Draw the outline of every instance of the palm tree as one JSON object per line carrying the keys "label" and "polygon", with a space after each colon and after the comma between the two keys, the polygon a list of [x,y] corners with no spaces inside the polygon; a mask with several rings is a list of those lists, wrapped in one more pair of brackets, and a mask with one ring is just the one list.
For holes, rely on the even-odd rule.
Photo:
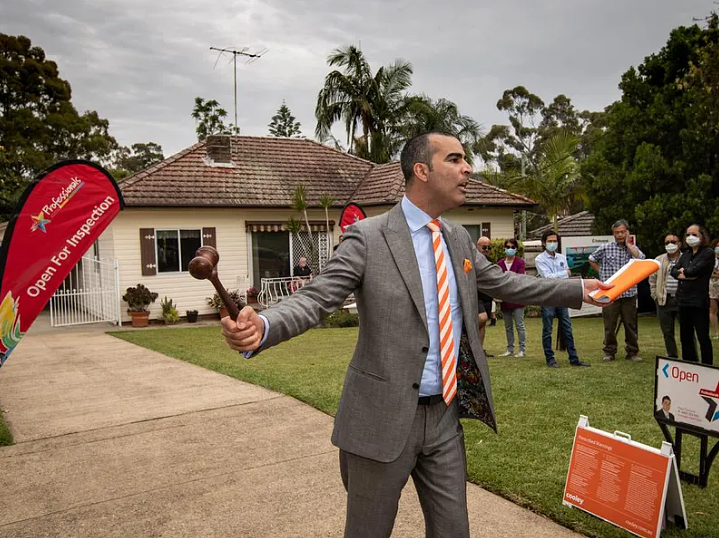
{"label": "palm tree", "polygon": [[578,139],[567,131],[562,130],[553,135],[539,148],[537,157],[536,164],[530,163],[529,173],[525,177],[520,177],[515,180],[515,189],[538,202],[545,210],[554,227],[554,231],[558,233],[558,217],[569,209],[573,202],[584,196],[582,188],[579,184],[580,178],[578,162],[573,155],[576,151],[578,146]]}
{"label": "palm tree", "polygon": [[292,207],[295,211],[302,212],[304,217],[308,235],[309,235],[309,248],[308,252],[311,256],[314,252],[314,246],[312,232],[309,222],[307,210],[308,208],[308,204],[306,198],[305,189],[303,185],[297,185],[294,195]]}
{"label": "palm tree", "polygon": [[[299,239],[302,228],[302,223],[298,220],[291,216],[285,223],[284,227],[291,235]],[[292,258],[292,253],[290,253],[290,271],[292,271],[294,266],[294,261]]]}
{"label": "palm tree", "polygon": [[208,136],[218,134],[239,134],[239,129],[235,126],[226,126],[223,120],[228,114],[215,99],[205,101],[202,97],[196,97],[191,116],[196,121],[196,131],[199,141],[205,140]]}
{"label": "palm tree", "polygon": [[416,96],[410,96],[406,98],[404,109],[405,116],[402,129],[405,140],[426,132],[435,131],[450,134],[458,138],[462,144],[466,154],[468,162],[472,163],[472,151],[473,147],[481,137],[481,127],[475,120],[468,116],[460,114],[457,105],[452,101],[442,98],[434,100],[423,94]]}
{"label": "palm tree", "polygon": [[[335,201],[331,196],[327,195],[323,195],[320,199],[320,203],[321,207],[325,210],[326,220],[326,229],[329,238],[330,229],[329,224],[329,210],[335,202]],[[327,260],[331,256],[330,241],[327,241]]]}
{"label": "palm tree", "polygon": [[404,60],[396,60],[394,64],[382,67],[373,75],[370,66],[360,49],[353,46],[346,46],[333,51],[328,58],[328,65],[343,69],[331,71],[326,77],[324,85],[319,93],[315,113],[317,121],[316,134],[317,139],[327,139],[332,126],[339,121],[343,121],[347,134],[347,142],[350,152],[355,152],[355,145],[359,146],[360,156],[378,163],[388,162],[399,150],[399,121],[404,103],[405,91],[411,84],[412,65]]}

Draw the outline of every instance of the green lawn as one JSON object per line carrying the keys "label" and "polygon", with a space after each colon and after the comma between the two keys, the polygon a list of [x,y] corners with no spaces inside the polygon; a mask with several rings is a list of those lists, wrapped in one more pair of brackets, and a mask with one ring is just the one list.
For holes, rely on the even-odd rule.
{"label": "green lawn", "polygon": [[0,410],[0,446],[5,446],[13,444],[13,439],[12,435],[3,418],[2,412]]}
{"label": "green lawn", "polygon": [[[592,368],[569,368],[566,353],[556,354],[561,369],[546,368],[541,348],[541,320],[527,319],[528,354],[526,358],[489,358],[498,423],[499,436],[475,421],[464,421],[469,475],[473,482],[589,536],[621,537],[629,534],[577,510],[568,509],[561,504],[575,426],[580,414],[588,415],[592,426],[609,431],[620,430],[628,433],[637,441],[659,448],[663,437],[653,417],[653,356],[664,353],[662,337],[654,318],[639,318],[640,347],[645,363],[637,364],[624,361],[622,351],[614,363],[602,364],[602,321],[595,319],[574,319],[574,333],[580,357],[592,363]],[[356,341],[358,329],[316,329],[266,352],[252,360],[245,360],[226,347],[216,327],[204,328],[117,332],[117,337],[204,367],[293,396],[331,415],[336,411],[346,368]],[[690,530],[684,532],[669,530],[662,536],[694,538],[719,537],[719,465],[717,461],[707,489],[683,484]],[[505,347],[504,327],[501,321],[494,327],[489,327],[486,348],[497,356]],[[698,468],[698,442],[685,437],[684,467],[695,472]]]}

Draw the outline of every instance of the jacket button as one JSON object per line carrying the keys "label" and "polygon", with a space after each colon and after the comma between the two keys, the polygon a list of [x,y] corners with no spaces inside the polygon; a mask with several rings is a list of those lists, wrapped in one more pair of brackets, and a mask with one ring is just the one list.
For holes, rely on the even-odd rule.
{"label": "jacket button", "polygon": [[427,346],[423,346],[422,348],[422,352],[426,352],[425,353],[429,351],[429,348]]}
{"label": "jacket button", "polygon": [[412,385],[413,389],[419,389],[419,384],[417,383],[415,383]]}

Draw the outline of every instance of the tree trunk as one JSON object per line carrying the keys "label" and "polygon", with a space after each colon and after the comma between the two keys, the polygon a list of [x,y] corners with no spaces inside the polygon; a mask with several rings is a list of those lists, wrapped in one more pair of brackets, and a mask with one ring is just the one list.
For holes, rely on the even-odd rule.
{"label": "tree trunk", "polygon": [[332,253],[330,242],[329,240],[330,234],[329,220],[328,207],[325,207],[326,221],[326,232],[328,237],[327,246],[327,257],[328,261],[331,256],[331,251]]}

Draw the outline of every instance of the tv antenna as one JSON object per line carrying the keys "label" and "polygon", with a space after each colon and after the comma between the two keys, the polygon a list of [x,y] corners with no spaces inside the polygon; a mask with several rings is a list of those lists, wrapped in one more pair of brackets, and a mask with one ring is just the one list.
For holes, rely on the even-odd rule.
{"label": "tv antenna", "polygon": [[232,59],[234,70],[234,111],[235,129],[238,129],[237,106],[237,71],[236,67],[237,57],[240,56],[247,57],[246,66],[256,61],[269,51],[265,48],[256,53],[247,52],[249,47],[245,47],[241,49],[227,48],[222,48],[210,47],[210,50],[218,51],[218,56],[213,68],[215,68],[220,58],[225,54],[232,54]]}

